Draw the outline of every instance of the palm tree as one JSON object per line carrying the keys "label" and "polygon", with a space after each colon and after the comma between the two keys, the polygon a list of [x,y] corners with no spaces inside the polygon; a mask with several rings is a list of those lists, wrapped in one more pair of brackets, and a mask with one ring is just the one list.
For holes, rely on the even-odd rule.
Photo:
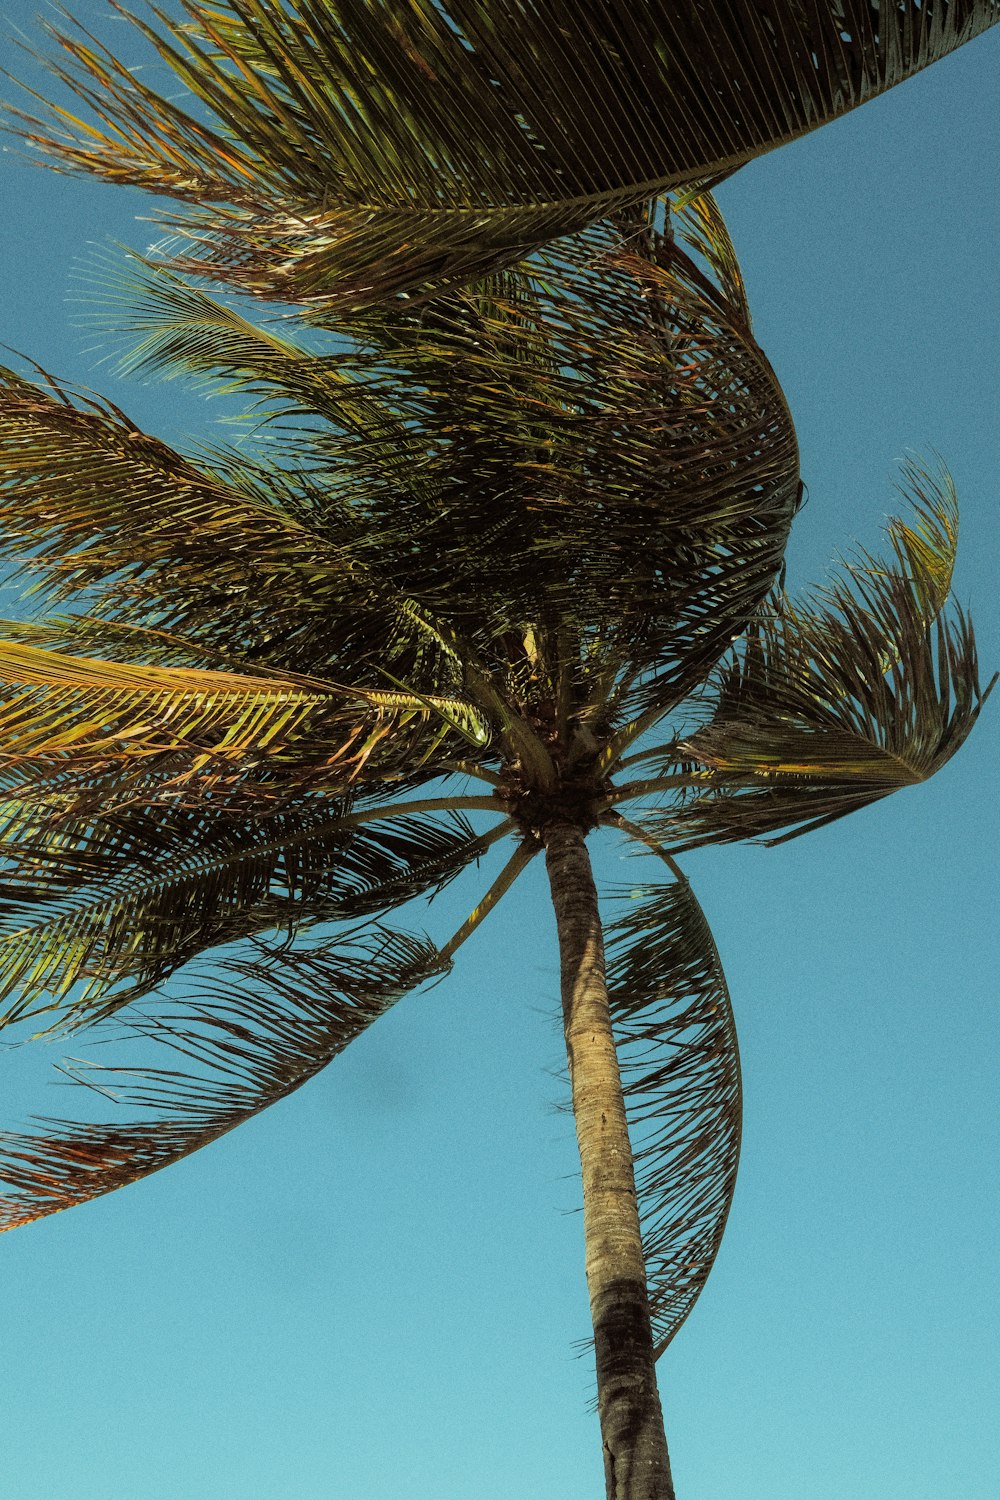
{"label": "palm tree", "polygon": [[[717,950],[676,855],[715,841],[789,838],[931,775],[963,741],[982,706],[973,633],[961,611],[946,612],[957,530],[948,476],[910,465],[911,517],[891,523],[889,563],[862,555],[816,597],[793,603],[778,587],[784,545],[801,496],[794,428],[777,380],[755,341],[735,254],[711,195],[623,211],[447,299],[262,326],[160,264],[136,261],[127,295],[136,342],[131,365],[220,379],[256,404],[263,427],[256,449],[179,454],[94,395],[8,369],[0,386],[2,525],[36,591],[77,611],[31,624],[8,622],[0,648],[5,908],[0,977],[8,1023],[123,1031],[140,1049],[132,1068],[68,1064],[74,1080],[118,1099],[111,1123],[59,1121],[3,1140],[4,1228],[115,1190],[196,1150],[305,1083],[406,993],[438,976],[535,855],[544,855],[558,929],[565,1042],[583,1177],[585,1247],[607,1491],[612,1500],[660,1500],[673,1494],[654,1367],[705,1283],[724,1228],[740,1149],[740,1076],[735,1030]],[[390,924],[396,912],[435,892],[502,841],[508,858],[469,916],[443,945]],[[608,925],[600,917],[586,837],[606,827],[657,855],[664,871]],[[170,982],[202,954],[217,959],[186,998]]]}
{"label": "palm tree", "polygon": [[[155,11],[158,27],[127,17],[174,76],[159,90],[83,29],[48,28],[58,48],[47,66],[97,120],[82,121],[64,106],[20,113],[21,130],[49,163],[180,200],[188,211],[166,215],[186,236],[179,262],[269,298],[357,309],[399,294],[425,294],[513,265],[532,249],[660,191],[715,184],[750,160],[851,110],[947,54],[1000,20],[1000,0],[713,0],[697,4],[647,0],[641,7],[574,0],[422,0],[403,7],[392,0],[229,0],[225,7],[184,0],[179,20]],[[176,79],[192,94],[189,112],[175,102]]]}

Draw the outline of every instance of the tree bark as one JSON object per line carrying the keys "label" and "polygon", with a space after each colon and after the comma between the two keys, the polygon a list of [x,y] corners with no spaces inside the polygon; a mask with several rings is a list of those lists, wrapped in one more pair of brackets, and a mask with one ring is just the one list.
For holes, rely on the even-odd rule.
{"label": "tree bark", "polygon": [[553,823],[544,832],[547,866],[559,937],[562,1001],[572,1099],[583,1177],[585,1260],[594,1332],[599,1412],[603,1440],[607,1500],[675,1500],[656,1379],[644,1257],[641,1242],[632,1155],[607,993],[603,939],[596,892],[583,830],[572,823]]}

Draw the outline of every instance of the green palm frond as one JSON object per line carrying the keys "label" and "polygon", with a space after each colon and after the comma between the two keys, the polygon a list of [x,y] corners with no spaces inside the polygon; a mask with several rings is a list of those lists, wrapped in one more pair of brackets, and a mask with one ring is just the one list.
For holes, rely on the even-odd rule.
{"label": "green palm frond", "polygon": [[708,924],[686,880],[676,870],[672,884],[636,887],[621,913],[607,928],[608,979],[632,1144],[655,1341],[660,1354],[680,1328],[706,1283],[722,1239],[735,1187],[741,1140],[742,1098],[738,1044],[726,981]]}
{"label": "green palm frond", "polygon": [[378,809],[386,819],[359,826],[356,814],[325,798],[313,798],[276,813],[255,817],[209,805],[195,811],[173,806],[165,812],[102,809],[99,817],[60,815],[47,820],[15,803],[0,804],[4,864],[0,878],[0,1004],[6,1004],[0,1026],[51,1011],[61,1025],[87,1025],[160,982],[201,951],[276,927],[292,932],[319,922],[354,920],[439,890],[487,849],[494,836],[476,833],[458,812],[439,818],[406,816],[405,806]]}
{"label": "green palm frond", "polygon": [[287,400],[300,419],[303,413],[319,413],[369,443],[405,437],[393,405],[368,388],[352,364],[353,347],[343,335],[334,352],[324,354],[317,336],[307,338],[305,328],[297,321],[290,332],[287,316],[262,321],[258,303],[249,308],[235,298],[219,299],[172,271],[164,262],[124,248],[117,257],[103,256],[89,278],[92,309],[88,317],[112,346],[122,348],[117,367],[122,374],[170,379],[186,376],[209,380],[212,389],[237,389],[276,401]]}
{"label": "green palm frond", "polygon": [[186,636],[194,650],[280,671],[328,671],[378,687],[370,661],[390,657],[397,680],[423,671],[437,684],[448,656],[439,627],[386,574],[357,554],[357,524],[343,495],[316,494],[308,479],[230,452],[225,467],[206,468],[139,430],[120,409],[49,382],[44,388],[9,370],[0,372],[0,541],[21,554],[20,577],[53,599],[69,599],[83,592],[89,614]]}
{"label": "green palm frond", "polygon": [[388,366],[388,379],[398,393],[401,372],[410,376],[411,401],[399,411],[408,435],[407,464],[420,483],[400,487],[398,445],[389,468],[368,442],[328,440],[328,452],[341,463],[342,481],[367,491],[385,565],[406,591],[465,632],[477,628],[454,609],[467,596],[496,623],[560,621],[603,632],[615,629],[656,661],[657,643],[669,636],[676,650],[719,654],[719,641],[750,614],[775,577],[799,495],[797,445],[780,386],[738,309],[664,234],[652,204],[634,233],[606,223],[538,256],[520,272],[376,330],[380,344],[371,369]]}
{"label": "green palm frond", "polygon": [[[948,53],[998,20],[997,0],[908,0],[875,8],[865,0],[726,0],[698,6],[651,0],[635,15],[627,7],[513,0],[501,7],[470,0],[404,7],[387,0],[230,1],[223,8],[187,1],[179,20],[153,10],[154,25],[128,17],[170,71],[161,92],[80,28],[48,30],[56,46],[47,67],[60,85],[68,85],[87,117],[45,100],[40,116],[14,111],[16,126],[43,158],[63,170],[89,173],[183,201],[189,212],[166,216],[185,231],[198,269],[276,300],[358,307],[399,294],[467,283],[652,193],[725,175],[750,159],[832,120]],[[178,79],[194,98],[189,112],[173,101]]]}
{"label": "green palm frond", "polygon": [[887,565],[865,553],[803,607],[776,596],[773,615],[756,624],[721,670],[719,707],[710,721],[671,750],[675,759],[684,760],[705,789],[649,825],[677,847],[763,837],[792,826],[788,839],[931,776],[954,754],[968,735],[996,678],[981,689],[974,631],[961,609],[941,612],[953,567],[957,523],[951,479],[914,465],[907,471],[917,512],[913,521],[893,520],[888,531],[895,559]]}
{"label": "green palm frond", "polygon": [[438,971],[437,949],[426,940],[377,927],[367,938],[295,949],[284,944],[270,950],[260,947],[227,959],[201,980],[198,995],[185,1001],[162,997],[159,1016],[132,1014],[128,1033],[169,1047],[193,1069],[142,1066],[117,1068],[76,1062],[67,1068],[72,1078],[118,1101],[124,1118],[114,1123],[79,1123],[58,1119],[40,1119],[45,1131],[31,1134],[0,1133],[0,1229],[12,1228],[132,1183],[210,1143],[306,1083],[408,991]]}

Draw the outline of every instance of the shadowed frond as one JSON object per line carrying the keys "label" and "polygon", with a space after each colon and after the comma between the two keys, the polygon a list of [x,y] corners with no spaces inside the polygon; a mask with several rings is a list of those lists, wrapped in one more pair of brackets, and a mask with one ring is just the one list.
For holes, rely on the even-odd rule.
{"label": "shadowed frond", "polygon": [[[697,679],[770,590],[800,494],[795,433],[779,384],[750,331],[738,266],[718,208],[705,194],[673,215],[698,261],[679,250],[666,233],[663,204],[647,203],[536,256],[532,262],[433,307],[356,319],[334,351],[317,353],[312,339],[253,327],[238,310],[188,286],[155,262],[132,274],[125,292],[142,367],[212,375],[251,393],[288,470],[298,468],[319,500],[296,512],[311,531],[343,554],[345,524],[351,535],[352,580],[385,578],[445,633],[449,627],[496,664],[495,639],[557,616],[600,634],[609,650]],[[678,661],[660,658],[667,638]]]}
{"label": "shadowed frond", "polygon": [[[742,314],[657,225],[658,207],[651,204],[635,226],[602,225],[539,255],[518,273],[379,330],[379,354],[398,390],[400,370],[412,376],[410,409],[401,406],[421,487],[404,489],[366,444],[341,445],[345,477],[364,480],[387,547],[386,565],[412,595],[446,616],[448,596],[489,601],[494,619],[525,619],[614,633],[653,663],[667,637],[675,654],[719,655],[722,638],[753,611],[774,578],[798,501],[798,455],[793,425],[774,373],[750,334]],[[404,521],[427,545],[396,549],[393,527]]]}
{"label": "shadowed frond", "polygon": [[293,475],[230,453],[226,469],[207,470],[137,428],[116,408],[86,394],[73,394],[51,381],[43,388],[8,370],[0,373],[0,542],[21,553],[20,575],[37,592],[62,600],[84,592],[88,611],[186,636],[192,650],[261,670],[324,672],[377,688],[387,685],[371,661],[391,659],[395,682],[423,672],[439,683],[449,655],[434,621],[396,588],[384,570],[360,557],[349,495],[315,494],[307,474]]}
{"label": "shadowed frond", "polygon": [[172,379],[184,376],[213,377],[212,388],[218,390],[219,377],[230,387],[279,400],[284,396],[300,418],[303,412],[319,412],[369,442],[406,436],[392,405],[367,388],[354,366],[355,345],[345,337],[331,353],[328,333],[323,345],[297,321],[290,326],[287,314],[262,321],[259,304],[213,296],[172,271],[160,258],[142,256],[124,247],[118,256],[102,256],[88,278],[93,306],[88,318],[113,345],[121,349],[117,367],[123,374]]}
{"label": "shadowed frond", "polygon": [[951,479],[911,464],[907,474],[917,512],[913,522],[894,520],[888,529],[895,560],[887,565],[864,553],[803,607],[776,596],[774,613],[753,627],[720,672],[720,698],[713,719],[673,749],[675,756],[703,777],[705,790],[647,826],[678,847],[761,837],[796,824],[788,839],[931,776],[955,753],[970,731],[993,684],[980,688],[974,632],[961,610],[941,613],[953,566],[957,523]]}
{"label": "shadowed frond", "polygon": [[113,580],[112,596],[125,608],[140,598],[168,629],[202,629],[209,639],[233,650],[281,635],[320,630],[316,616],[344,601],[359,609],[370,600],[371,589],[352,584],[349,553],[324,543],[279,506],[272,491],[239,489],[200,469],[158,439],[137,430],[124,413],[85,394],[75,397],[55,384],[45,390],[8,370],[0,373],[0,462],[3,478],[0,524],[4,544],[30,554],[21,571],[32,585],[59,600]]}
{"label": "shadowed frond", "polygon": [[66,1069],[74,1080],[116,1100],[126,1118],[114,1123],[77,1123],[61,1119],[40,1119],[44,1133],[0,1135],[0,1229],[9,1229],[132,1183],[208,1144],[306,1083],[408,991],[440,969],[436,948],[426,940],[380,928],[364,939],[298,949],[285,945],[227,959],[199,984],[195,999],[160,996],[157,1014],[132,1013],[125,1034],[168,1046],[194,1070],[161,1066],[111,1067],[76,1061]]}
{"label": "shadowed frond", "polygon": [[57,1014],[57,1027],[86,1025],[152,987],[204,949],[278,927],[293,933],[316,922],[353,920],[435,892],[478,858],[496,837],[476,833],[458,813],[436,818],[407,816],[405,806],[380,808],[386,820],[359,825],[372,811],[354,814],[318,797],[266,817],[239,816],[239,809],[208,805],[195,812],[174,808],[156,815],[130,807],[117,816],[105,807],[99,819],[61,817],[32,824],[18,805],[0,804],[5,859],[0,870],[0,1002],[7,1003],[0,1026],[47,1012]]}
{"label": "shadowed frond", "polygon": [[607,929],[608,979],[633,1151],[654,1334],[659,1355],[675,1335],[704,1287],[720,1245],[735,1188],[741,1138],[742,1098],[738,1045],[727,986],[711,931],[686,879],[677,871],[671,884],[640,886]]}
{"label": "shadowed frond", "polygon": [[[723,0],[697,6],[650,0],[637,12],[624,5],[582,6],[574,0],[510,0],[502,6],[467,0],[401,7],[388,0],[231,1],[217,8],[187,0],[179,20],[153,9],[154,26],[123,12],[166,66],[162,92],[81,28],[48,30],[57,46],[47,68],[85,110],[85,120],[56,102],[14,118],[31,145],[51,164],[173,197],[190,207],[167,218],[184,229],[199,269],[275,300],[358,307],[396,295],[472,281],[651,193],[726,175],[744,162],[843,114],[949,52],[998,20],[997,0],[904,0],[880,7],[867,0]],[[190,111],[174,101],[178,80],[193,95]]]}

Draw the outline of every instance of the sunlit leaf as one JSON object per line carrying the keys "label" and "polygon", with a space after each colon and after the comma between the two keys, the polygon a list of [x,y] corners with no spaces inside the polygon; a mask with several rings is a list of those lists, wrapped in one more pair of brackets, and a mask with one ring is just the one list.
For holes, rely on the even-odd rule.
{"label": "sunlit leaf", "polygon": [[673,750],[700,775],[704,790],[649,825],[681,846],[767,836],[791,826],[787,839],[934,775],[965,741],[993,684],[981,688],[974,631],[960,608],[942,613],[952,571],[957,530],[951,479],[911,465],[908,478],[916,487],[914,520],[892,522],[888,531],[895,559],[887,564],[863,553],[841,576],[800,607],[777,595],[772,610],[746,635],[720,673],[721,695],[713,718]]}

